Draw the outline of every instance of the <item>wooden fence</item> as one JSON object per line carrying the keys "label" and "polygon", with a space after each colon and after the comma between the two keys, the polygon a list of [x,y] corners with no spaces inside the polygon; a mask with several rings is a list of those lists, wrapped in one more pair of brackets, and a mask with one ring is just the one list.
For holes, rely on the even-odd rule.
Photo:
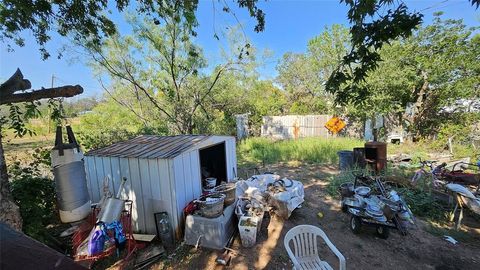
{"label": "wooden fence", "polygon": [[329,115],[287,115],[285,116],[264,116],[261,132],[261,137],[269,137],[277,139],[293,139],[305,137],[318,137],[329,138],[333,136],[325,127],[326,122],[333,116]]}

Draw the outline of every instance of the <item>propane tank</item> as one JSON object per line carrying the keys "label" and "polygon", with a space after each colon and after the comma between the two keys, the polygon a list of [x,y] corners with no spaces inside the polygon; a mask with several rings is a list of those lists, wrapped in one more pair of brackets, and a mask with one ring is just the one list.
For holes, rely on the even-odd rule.
{"label": "propane tank", "polygon": [[77,142],[70,126],[66,126],[68,143],[63,143],[62,132],[62,126],[57,126],[56,133],[55,145],[51,152],[51,160],[56,188],[57,200],[60,218],[63,223],[69,223],[82,220],[87,217],[90,212],[91,204],[87,187],[86,176],[83,155]]}

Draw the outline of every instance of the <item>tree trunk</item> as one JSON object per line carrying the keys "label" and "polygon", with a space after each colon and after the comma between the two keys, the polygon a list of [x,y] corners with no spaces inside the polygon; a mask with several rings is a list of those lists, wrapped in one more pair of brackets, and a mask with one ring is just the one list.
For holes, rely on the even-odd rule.
{"label": "tree trunk", "polygon": [[0,221],[5,223],[9,225],[16,230],[21,231],[22,227],[22,220],[19,207],[14,203],[10,191],[10,184],[8,178],[6,163],[4,153],[2,142],[2,136],[0,131]]}

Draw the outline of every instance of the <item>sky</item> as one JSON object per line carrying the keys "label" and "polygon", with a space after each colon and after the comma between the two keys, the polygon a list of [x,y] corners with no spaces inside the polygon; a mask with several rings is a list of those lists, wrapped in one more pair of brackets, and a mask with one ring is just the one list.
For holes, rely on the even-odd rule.
{"label": "sky", "polygon": [[[224,38],[218,41],[213,37],[215,33],[221,33],[226,27],[236,25],[238,20],[243,26],[243,31],[253,45],[261,51],[267,49],[273,53],[265,62],[265,66],[258,70],[262,79],[273,79],[277,73],[275,68],[282,55],[287,52],[305,52],[308,40],[321,33],[324,28],[333,24],[343,24],[348,26],[347,13],[347,8],[337,0],[279,0],[259,1],[259,6],[266,14],[265,31],[258,33],[253,31],[256,21],[249,17],[246,10],[236,8],[234,2],[228,2],[230,7],[236,13],[236,18],[221,11],[221,6],[217,0],[200,0],[197,18],[199,22],[198,33],[196,43],[202,47],[205,55],[211,65],[221,61],[220,50],[224,43]],[[101,87],[84,59],[76,55],[64,55],[61,59],[57,59],[55,51],[69,41],[63,38],[53,38],[47,47],[52,56],[47,61],[42,61],[38,48],[30,33],[25,32],[26,45],[21,48],[14,46],[15,52],[8,52],[5,44],[1,44],[0,53],[0,82],[11,76],[18,66],[26,78],[30,80],[34,89],[51,86],[53,77],[53,85],[80,84],[84,89],[84,96],[95,96],[100,97],[102,93]],[[462,19],[467,26],[480,26],[480,7],[477,11],[470,4],[468,0],[448,0],[426,1],[418,0],[416,1],[405,1],[409,9],[419,11],[424,14],[424,23],[429,24],[432,20],[432,13],[440,11],[444,12],[443,18]],[[121,33],[128,33],[128,29],[122,15],[114,14],[113,20],[118,24]]]}

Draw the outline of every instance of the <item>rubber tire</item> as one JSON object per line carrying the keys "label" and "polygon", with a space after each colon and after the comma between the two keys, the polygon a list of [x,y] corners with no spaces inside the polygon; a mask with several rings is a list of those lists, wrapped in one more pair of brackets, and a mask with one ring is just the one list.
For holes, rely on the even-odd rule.
{"label": "rubber tire", "polygon": [[376,232],[379,237],[379,238],[383,239],[387,239],[389,237],[390,229],[387,227],[381,226],[377,226],[376,228]]}
{"label": "rubber tire", "polygon": [[359,234],[361,230],[362,224],[361,219],[358,217],[352,215],[350,222],[350,228],[354,234]]}

